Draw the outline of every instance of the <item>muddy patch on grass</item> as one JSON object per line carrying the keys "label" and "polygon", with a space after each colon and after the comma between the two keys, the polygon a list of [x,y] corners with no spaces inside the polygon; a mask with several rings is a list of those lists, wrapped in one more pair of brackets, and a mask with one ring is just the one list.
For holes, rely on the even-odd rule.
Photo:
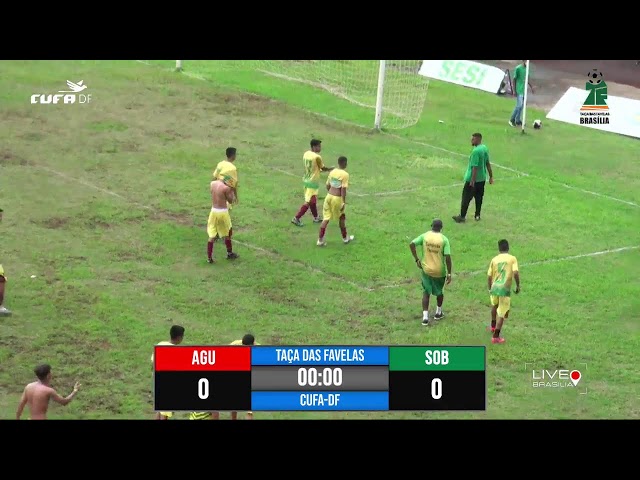
{"label": "muddy patch on grass", "polygon": [[28,160],[23,157],[13,153],[9,151],[2,151],[0,154],[0,165],[7,166],[11,165],[24,166],[33,166],[34,164],[32,161]]}
{"label": "muddy patch on grass", "polygon": [[286,292],[281,289],[266,288],[262,289],[258,289],[257,294],[264,299],[280,306],[285,305],[294,308],[303,310],[309,308],[309,305],[298,300],[298,299],[293,292],[290,297]]}
{"label": "muddy patch on grass", "polygon": [[40,274],[45,280],[48,285],[53,284],[61,279],[57,276],[56,266],[60,264],[59,261],[44,257],[41,261],[42,267]]}
{"label": "muddy patch on grass", "polygon": [[145,260],[144,255],[141,253],[134,250],[126,250],[121,251],[117,251],[113,253],[114,258],[118,260],[125,261],[130,261],[141,262]]}
{"label": "muddy patch on grass", "polygon": [[18,135],[19,136],[17,137],[26,141],[34,142],[38,142],[46,138],[46,136],[41,133],[37,132],[28,132]]}
{"label": "muddy patch on grass", "polygon": [[97,411],[104,411],[113,414],[120,414],[121,410],[122,402],[117,398],[113,395],[105,395],[104,397],[94,398],[86,403],[90,403],[90,410]]}
{"label": "muddy patch on grass", "polygon": [[161,211],[155,211],[151,217],[153,220],[162,221],[167,221],[175,223],[184,226],[193,226],[193,220],[190,214],[173,212]]}
{"label": "muddy patch on grass", "polygon": [[280,148],[279,146],[274,143],[267,143],[263,141],[246,140],[243,142],[245,146],[255,147],[263,149],[277,148],[276,147]]}
{"label": "muddy patch on grass", "polygon": [[108,229],[112,228],[112,225],[101,218],[97,217],[95,217],[88,219],[86,223],[87,227],[91,229]]}
{"label": "muddy patch on grass", "polygon": [[181,133],[172,129],[167,129],[159,134],[158,136],[162,139],[168,141],[174,141],[189,138],[189,136]]}
{"label": "muddy patch on grass", "polygon": [[16,347],[20,346],[24,343],[24,339],[16,336],[10,335],[2,335],[0,338],[0,347],[13,347],[9,350],[14,351],[18,349]]}
{"label": "muddy patch on grass", "polygon": [[8,120],[13,119],[39,119],[33,116],[32,111],[26,110],[7,110],[3,112],[4,118]]}
{"label": "muddy patch on grass", "polygon": [[83,310],[89,306],[97,304],[99,302],[99,298],[93,291],[70,284],[65,284],[63,283],[55,290],[50,295],[51,302],[58,308],[58,313],[63,311],[75,315],[82,316],[82,314],[76,310]]}
{"label": "muddy patch on grass", "polygon": [[133,102],[129,102],[124,105],[125,110],[135,110],[133,111],[142,110],[148,107],[140,103]]}
{"label": "muddy patch on grass", "polygon": [[66,217],[52,217],[35,223],[48,229],[65,229],[68,225],[70,223],[70,219]]}
{"label": "muddy patch on grass", "polygon": [[228,93],[216,92],[205,93],[195,94],[202,100],[210,104],[215,105],[216,112],[219,114],[240,114],[244,113],[249,114],[254,117],[262,117],[268,115],[270,109],[274,102],[269,98],[256,95],[245,94],[237,92]]}
{"label": "muddy patch on grass", "polygon": [[[264,343],[266,345],[282,345],[283,343],[283,337],[277,334],[273,334],[273,335],[267,337],[267,339]],[[258,343],[262,343],[263,342],[258,341]]]}
{"label": "muddy patch on grass", "polygon": [[104,276],[104,278],[107,282],[122,283],[133,283],[138,280],[138,276],[130,272],[123,272],[125,273],[109,274]]}
{"label": "muddy patch on grass", "polygon": [[118,152],[118,146],[115,144],[105,144],[103,145],[98,145],[95,150],[98,153],[103,153],[114,154]]}
{"label": "muddy patch on grass", "polygon": [[138,152],[142,149],[141,145],[137,142],[133,141],[122,141],[124,142],[119,142],[116,148],[120,151],[125,152],[131,153],[134,152]]}

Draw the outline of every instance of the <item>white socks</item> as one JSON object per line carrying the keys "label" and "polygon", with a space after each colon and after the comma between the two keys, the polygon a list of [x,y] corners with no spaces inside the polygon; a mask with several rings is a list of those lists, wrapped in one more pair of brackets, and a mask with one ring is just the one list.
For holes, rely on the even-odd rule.
{"label": "white socks", "polygon": [[[427,311],[423,311],[423,320],[428,320],[429,318],[429,312]],[[442,307],[437,307],[436,310],[436,315],[438,314],[442,314]]]}

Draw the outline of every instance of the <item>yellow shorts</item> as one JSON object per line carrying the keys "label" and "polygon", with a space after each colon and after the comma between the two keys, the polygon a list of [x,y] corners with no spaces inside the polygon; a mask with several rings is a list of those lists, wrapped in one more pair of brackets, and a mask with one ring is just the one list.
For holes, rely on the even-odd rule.
{"label": "yellow shorts", "polygon": [[314,196],[318,197],[319,189],[315,188],[316,189],[310,188],[306,188],[305,186],[304,190],[304,194],[305,202],[308,203],[310,202],[312,197]]}
{"label": "yellow shorts", "polygon": [[209,238],[215,238],[216,236],[223,237],[227,237],[232,227],[231,218],[228,209],[220,209],[212,208],[211,212],[210,212],[207,224],[207,231]]}
{"label": "yellow shorts", "polygon": [[214,416],[212,412],[192,412],[189,416],[189,420],[212,420]]}
{"label": "yellow shorts", "polygon": [[173,412],[159,412],[160,414],[161,415],[168,418],[172,418],[173,416]]}
{"label": "yellow shorts", "polygon": [[342,201],[342,197],[333,195],[328,193],[324,200],[323,209],[323,221],[335,220],[339,219],[343,214],[344,216],[344,211],[341,211]]}
{"label": "yellow shorts", "polygon": [[3,268],[1,264],[0,265],[0,281],[6,281],[5,273]]}
{"label": "yellow shorts", "polygon": [[498,317],[503,318],[507,315],[510,310],[510,297],[490,295],[490,301],[492,306],[497,306],[497,313]]}

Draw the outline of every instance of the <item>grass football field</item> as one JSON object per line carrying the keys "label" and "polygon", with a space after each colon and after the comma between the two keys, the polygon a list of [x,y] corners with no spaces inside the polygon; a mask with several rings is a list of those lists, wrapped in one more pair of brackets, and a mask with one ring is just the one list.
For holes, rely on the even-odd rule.
{"label": "grass football field", "polygon": [[[97,61],[3,61],[0,79],[0,208],[4,208],[0,246],[0,260],[8,277],[5,303],[14,316],[0,318],[0,418],[13,418],[23,386],[32,380],[34,366],[45,361],[53,366],[55,388],[66,395],[78,380],[83,390],[67,408],[52,404],[50,418],[88,419],[153,418],[150,355],[154,344],[167,338],[171,324],[186,326],[185,344],[226,344],[251,331],[261,344],[488,345],[488,409],[481,413],[256,413],[256,419],[640,418],[637,376],[640,311],[640,171],[638,140],[545,120],[543,129],[523,135],[506,125],[514,101],[432,80],[421,120],[416,126],[385,135],[309,113],[313,111],[370,127],[373,113],[316,88],[256,73],[214,69],[209,62],[186,62],[185,67],[200,78],[172,72],[173,62]],[[303,229],[289,223],[302,202],[301,159],[311,137],[322,138],[325,163],[332,165],[340,154],[348,156],[351,179],[347,224],[356,241],[343,246],[337,225],[328,226],[326,248],[315,247],[318,229],[306,215]],[[446,291],[444,320],[431,327],[421,327],[420,279],[407,246],[410,240],[427,230],[434,217],[441,217],[452,247],[454,279]],[[216,245],[217,265],[206,264],[206,221],[210,205],[208,186],[212,171],[228,146],[237,146],[241,202],[232,212],[237,262],[226,262],[221,242]],[[512,298],[512,312],[504,327],[505,345],[492,345],[485,329],[490,319],[485,273],[500,238],[507,238],[521,265],[522,293]],[[459,211],[462,176],[474,131],[480,131],[491,152],[496,181],[486,192],[482,221],[456,225],[450,218]],[[31,93],[55,93],[68,80],[84,80],[93,99],[89,105],[30,105]],[[536,369],[581,369],[581,388],[532,388],[529,363]],[[544,113],[530,110],[527,118],[544,118]]]}

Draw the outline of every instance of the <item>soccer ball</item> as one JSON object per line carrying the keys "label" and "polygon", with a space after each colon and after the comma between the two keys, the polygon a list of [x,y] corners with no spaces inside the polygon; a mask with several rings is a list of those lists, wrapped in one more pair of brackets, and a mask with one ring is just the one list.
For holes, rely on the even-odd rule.
{"label": "soccer ball", "polygon": [[534,119],[533,125],[534,129],[540,129],[542,126],[542,121],[538,119],[536,119],[535,121]]}
{"label": "soccer ball", "polygon": [[588,80],[588,82],[594,85],[598,85],[599,84],[603,81],[603,74],[597,69],[592,69],[592,71],[587,74]]}

